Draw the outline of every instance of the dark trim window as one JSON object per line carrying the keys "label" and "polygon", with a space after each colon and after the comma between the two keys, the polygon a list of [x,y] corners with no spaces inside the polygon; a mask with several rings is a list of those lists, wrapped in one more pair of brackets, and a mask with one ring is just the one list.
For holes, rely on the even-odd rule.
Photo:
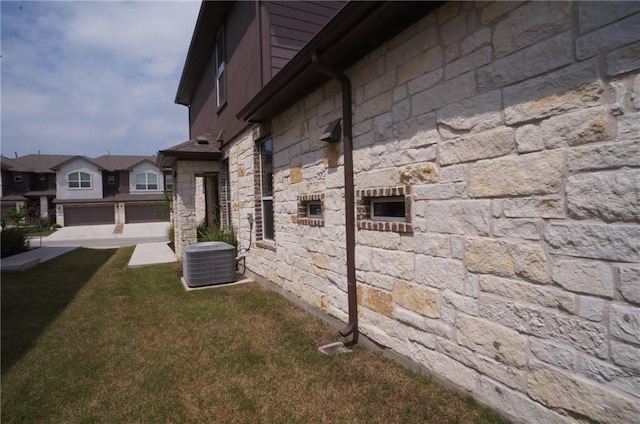
{"label": "dark trim window", "polygon": [[69,189],[90,189],[92,186],[91,179],[91,175],[88,173],[77,171],[79,172],[73,172],[68,175]]}
{"label": "dark trim window", "polygon": [[15,173],[14,172],[13,177],[14,182],[19,183],[20,183],[24,180],[23,179],[22,173]]}
{"label": "dark trim window", "polygon": [[262,218],[262,239],[269,240],[274,240],[275,235],[274,220],[273,191],[273,141],[269,138],[259,144],[260,166],[260,195]]}
{"label": "dark trim window", "polygon": [[226,101],[226,88],[225,77],[226,55],[224,31],[224,27],[222,27],[218,33],[216,38],[215,49],[216,71],[216,83],[217,105],[219,107],[223,106]]}
{"label": "dark trim window", "polygon": [[222,186],[224,203],[223,208],[223,221],[228,229],[232,226],[231,218],[231,210],[232,206],[231,201],[231,187],[230,182],[229,161],[228,159],[224,160],[222,170],[223,168],[222,179],[223,177]]}
{"label": "dark trim window", "polygon": [[168,173],[164,175],[165,185],[164,187],[165,191],[172,191],[173,189],[173,179],[171,174]]}
{"label": "dark trim window", "polygon": [[139,173],[135,175],[136,190],[142,190],[146,191],[153,190],[158,190],[158,177],[155,173],[149,172],[142,172],[144,173]]}

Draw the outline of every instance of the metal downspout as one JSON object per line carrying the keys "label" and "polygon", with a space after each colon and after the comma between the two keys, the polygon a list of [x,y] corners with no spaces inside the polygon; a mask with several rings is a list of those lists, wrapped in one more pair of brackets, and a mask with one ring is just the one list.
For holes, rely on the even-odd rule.
{"label": "metal downspout", "polygon": [[346,239],[347,269],[347,286],[349,322],[339,333],[344,337],[352,335],[353,344],[358,342],[358,324],[355,258],[355,205],[353,163],[352,124],[352,92],[350,80],[344,73],[327,68],[320,62],[319,55],[315,51],[312,55],[312,63],[317,67],[318,71],[341,82],[342,90],[343,152],[344,157],[345,199]]}

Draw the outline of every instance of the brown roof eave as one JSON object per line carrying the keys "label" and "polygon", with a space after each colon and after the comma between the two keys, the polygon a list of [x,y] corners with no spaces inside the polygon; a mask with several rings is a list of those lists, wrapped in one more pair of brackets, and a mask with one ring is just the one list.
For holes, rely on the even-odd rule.
{"label": "brown roof eave", "polygon": [[278,74],[263,87],[245,106],[236,116],[240,120],[248,122],[263,122],[272,118],[326,82],[327,78],[314,68],[311,59],[313,53],[317,52],[326,66],[335,69],[344,70],[404,29],[445,2],[412,2],[398,1],[376,2],[362,2],[350,1],[282,68]]}
{"label": "brown roof eave", "polygon": [[175,103],[187,106],[190,105],[192,97],[213,53],[213,49],[219,28],[223,25],[225,17],[234,2],[232,1],[203,1],[201,5],[185,62],[175,99]]}
{"label": "brown roof eave", "polygon": [[213,160],[218,161],[222,159],[222,152],[187,152],[165,151],[159,151],[156,164],[159,168],[163,169],[172,167],[174,162],[177,160]]}

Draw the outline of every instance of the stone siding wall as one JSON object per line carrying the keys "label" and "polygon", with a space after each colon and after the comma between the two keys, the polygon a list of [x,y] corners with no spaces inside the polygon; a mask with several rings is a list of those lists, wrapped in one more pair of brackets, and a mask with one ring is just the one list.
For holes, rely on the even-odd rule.
{"label": "stone siding wall", "polygon": [[172,221],[174,226],[176,254],[181,257],[183,248],[197,242],[197,228],[205,219],[205,203],[203,178],[198,176],[213,173],[220,171],[220,163],[210,161],[187,161],[183,160],[177,162],[175,166],[176,177],[174,183]]}
{"label": "stone siding wall", "polygon": [[[353,83],[355,188],[362,193],[407,186],[411,232],[358,226],[356,256],[360,329],[363,334],[406,357],[517,422],[556,423],[587,422],[632,423],[640,416],[640,35],[640,2],[591,2],[453,2],[428,15],[360,61],[347,72]],[[246,267],[331,315],[347,321],[343,156],[341,145],[318,140],[328,123],[341,117],[340,85],[333,80],[273,120],[274,162],[275,251],[253,246]],[[254,212],[254,137],[248,133],[226,151],[230,161],[233,215],[243,246],[248,242],[246,214]],[[323,226],[299,223],[300,201],[322,194]]]}

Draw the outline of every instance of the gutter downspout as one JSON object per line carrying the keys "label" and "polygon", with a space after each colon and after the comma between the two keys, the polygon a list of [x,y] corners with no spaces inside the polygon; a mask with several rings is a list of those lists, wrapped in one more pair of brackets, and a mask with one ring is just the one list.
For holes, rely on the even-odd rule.
{"label": "gutter downspout", "polygon": [[343,73],[327,68],[321,63],[317,52],[313,52],[312,57],[312,62],[320,72],[341,82],[342,89],[343,133],[343,142],[345,190],[346,246],[347,262],[347,286],[349,322],[339,333],[344,337],[352,335],[353,344],[358,342],[358,324],[355,258],[355,206],[353,160],[352,127],[352,92],[350,79]]}

